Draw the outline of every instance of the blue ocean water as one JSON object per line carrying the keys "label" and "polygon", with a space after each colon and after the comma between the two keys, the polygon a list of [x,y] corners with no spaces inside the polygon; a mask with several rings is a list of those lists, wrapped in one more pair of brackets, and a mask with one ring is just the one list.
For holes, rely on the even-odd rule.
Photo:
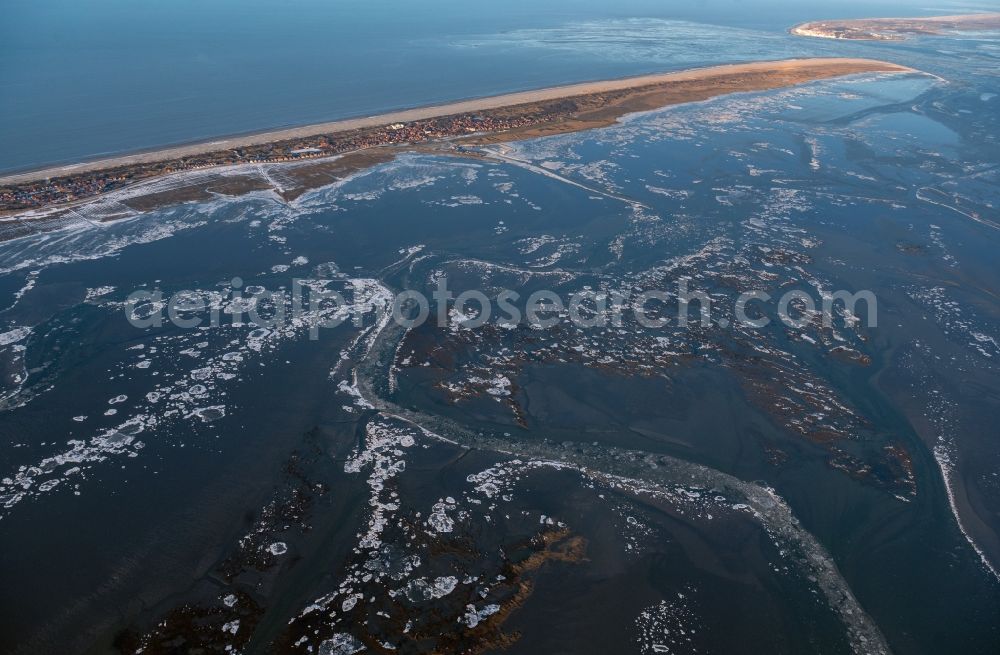
{"label": "blue ocean water", "polygon": [[705,2],[627,0],[613,4],[596,0],[563,0],[538,7],[538,2],[470,3],[453,0],[405,1],[255,0],[182,0],[160,3],[136,3],[123,0],[7,0],[0,26],[0,173],[234,134],[383,112],[387,110],[585,80],[600,79],[714,63],[834,53],[828,44],[791,39],[784,33],[791,24],[814,18],[935,13],[917,3],[899,0],[804,3],[788,0],[712,0]]}

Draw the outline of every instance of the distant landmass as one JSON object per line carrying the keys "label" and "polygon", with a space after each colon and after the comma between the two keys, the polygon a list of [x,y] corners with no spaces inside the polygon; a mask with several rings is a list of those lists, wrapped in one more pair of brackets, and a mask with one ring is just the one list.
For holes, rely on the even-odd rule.
{"label": "distant landmass", "polygon": [[945,32],[1000,28],[1000,13],[985,13],[983,14],[955,15],[920,18],[892,18],[836,20],[808,22],[793,27],[790,33],[801,36],[836,39],[862,40],[900,41],[916,35],[937,35]]}

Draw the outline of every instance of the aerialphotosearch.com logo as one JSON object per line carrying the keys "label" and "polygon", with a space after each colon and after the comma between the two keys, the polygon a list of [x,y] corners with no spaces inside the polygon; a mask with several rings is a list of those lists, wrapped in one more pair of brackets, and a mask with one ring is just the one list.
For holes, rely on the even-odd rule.
{"label": "aerialphotosearch.com logo", "polygon": [[[689,278],[678,279],[675,291],[647,290],[639,292],[583,289],[564,295],[551,290],[537,290],[527,295],[506,288],[491,296],[480,290],[467,290],[455,295],[442,276],[429,296],[412,289],[394,295],[379,282],[369,279],[293,279],[290,291],[283,287],[272,291],[260,286],[244,286],[242,278],[233,278],[226,291],[178,291],[166,297],[160,289],[134,291],[124,302],[127,320],[137,328],[162,327],[166,322],[185,330],[228,325],[270,329],[307,328],[311,339],[319,338],[320,330],[334,328],[348,322],[359,328],[388,314],[399,325],[407,329],[422,326],[433,316],[438,327],[475,329],[490,324],[509,329],[522,325],[535,329],[549,329],[566,321],[583,329],[622,327],[631,317],[639,326],[649,329],[709,327],[763,329],[776,319],[789,328],[801,329],[812,323],[830,327],[837,321],[852,327],[860,323],[859,310],[864,308],[866,327],[877,327],[877,298],[870,290],[809,293],[795,288],[777,298],[762,290],[743,291],[735,299],[689,288]],[[732,303],[732,312],[718,310],[723,303]],[[340,284],[344,293],[329,287]]]}

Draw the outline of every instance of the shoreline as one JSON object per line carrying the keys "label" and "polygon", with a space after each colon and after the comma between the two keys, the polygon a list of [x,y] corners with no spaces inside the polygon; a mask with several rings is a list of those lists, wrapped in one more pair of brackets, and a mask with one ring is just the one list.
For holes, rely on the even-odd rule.
{"label": "shoreline", "polygon": [[284,162],[302,162],[359,153],[379,147],[418,146],[477,136],[491,141],[524,139],[556,132],[576,131],[610,124],[624,114],[705,99],[731,93],[785,87],[821,79],[870,72],[900,73],[919,72],[906,66],[870,59],[848,58],[806,58],[721,65],[609,80],[570,84],[353,118],[224,138],[0,176],[0,215],[9,216],[31,210],[67,206],[172,173],[241,164],[268,164]]}

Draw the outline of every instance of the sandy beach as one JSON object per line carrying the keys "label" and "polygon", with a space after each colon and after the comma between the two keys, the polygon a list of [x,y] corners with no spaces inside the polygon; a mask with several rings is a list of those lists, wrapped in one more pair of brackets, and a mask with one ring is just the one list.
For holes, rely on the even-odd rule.
{"label": "sandy beach", "polygon": [[[912,70],[903,66],[874,60],[850,58],[810,58],[726,65],[603,81],[588,82],[481,98],[362,117],[269,131],[48,168],[0,177],[0,185],[15,185],[133,165],[148,164],[271,143],[346,132],[455,115],[482,112],[542,102],[655,87],[714,81],[719,78],[743,78],[742,88],[733,89],[730,84],[721,93],[737,90],[754,90],[790,85],[827,77],[874,71],[903,72]],[[694,93],[690,100],[703,99],[705,93]],[[761,75],[771,78],[770,82],[762,80]]]}

